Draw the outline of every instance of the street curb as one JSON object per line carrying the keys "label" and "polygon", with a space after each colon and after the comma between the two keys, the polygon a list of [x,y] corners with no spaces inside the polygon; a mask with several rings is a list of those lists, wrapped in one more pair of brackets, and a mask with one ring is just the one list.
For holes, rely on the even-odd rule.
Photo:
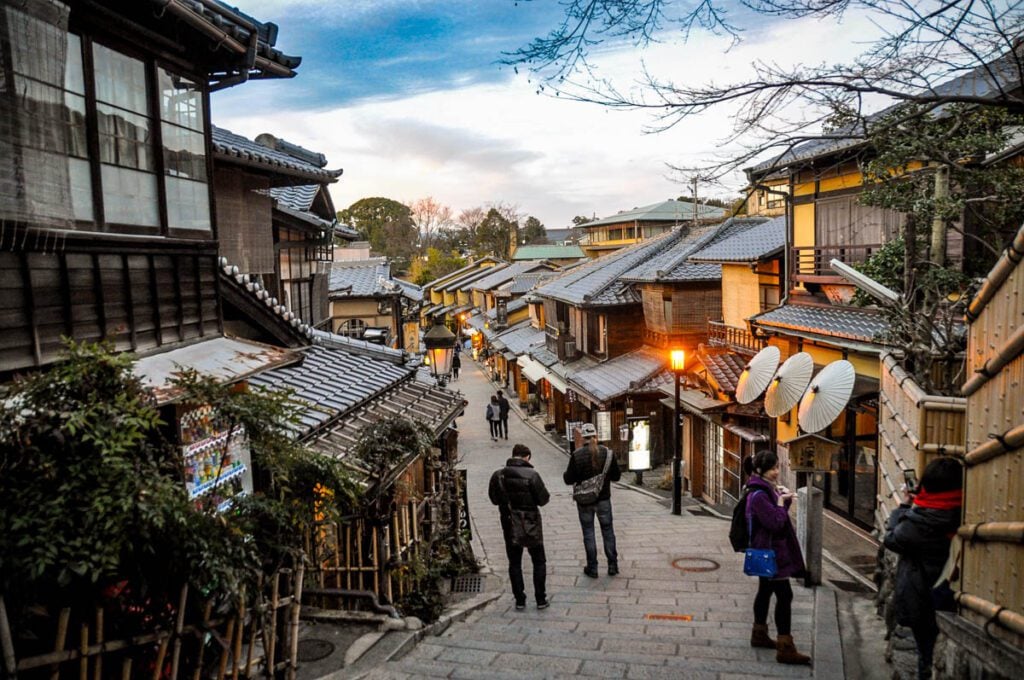
{"label": "street curb", "polygon": [[872,581],[855,570],[851,567],[840,560],[833,555],[826,549],[822,548],[822,556],[834,566],[861,585],[867,588],[873,593],[878,593],[878,586]]}
{"label": "street curb", "polygon": [[814,590],[813,673],[813,678],[832,679],[845,677],[845,668],[843,659],[838,617],[837,598],[836,591],[832,588],[818,586]]}

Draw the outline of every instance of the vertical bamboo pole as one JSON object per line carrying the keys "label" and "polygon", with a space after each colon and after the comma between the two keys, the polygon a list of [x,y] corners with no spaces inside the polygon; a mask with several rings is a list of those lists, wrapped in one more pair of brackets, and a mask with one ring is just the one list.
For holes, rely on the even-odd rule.
{"label": "vertical bamboo pole", "polygon": [[89,637],[89,625],[84,623],[80,625],[79,646],[79,676],[80,680],[88,680],[88,671],[89,661],[88,657]]}
{"label": "vertical bamboo pole", "polygon": [[[104,611],[102,607],[97,607],[95,614],[95,634],[96,642],[101,645],[104,641]],[[94,679],[101,680],[102,676],[102,667],[103,655],[100,653],[96,655],[94,663]]]}
{"label": "vertical bamboo pole", "polygon": [[10,626],[6,611],[4,597],[0,593],[0,652],[2,652],[5,670],[7,675],[11,677],[15,675],[17,665]]}
{"label": "vertical bamboo pole", "polygon": [[233,617],[228,620],[225,636],[227,643],[226,647],[222,651],[218,669],[217,680],[223,680],[225,677],[228,660],[232,655],[234,645],[233,645],[235,634],[235,618]]}
{"label": "vertical bamboo pole", "polygon": [[[249,642],[246,659],[245,668],[245,675],[247,678],[251,677],[251,668],[255,645],[260,612],[259,608],[255,608],[251,617]],[[256,592],[257,603],[262,596],[264,578],[262,573],[259,575]]]}
{"label": "vertical bamboo pole", "polygon": [[129,657],[124,659],[122,665],[121,680],[132,680],[132,659]]}
{"label": "vertical bamboo pole", "polygon": [[279,601],[279,589],[281,572],[279,571],[273,575],[272,589],[271,612],[271,618],[268,632],[266,636],[269,641],[265,654],[267,661],[266,668],[269,674],[273,677],[275,669],[277,633],[277,625]]}
{"label": "vertical bamboo pole", "polygon": [[[55,652],[63,651],[65,645],[70,614],[70,608],[64,608],[59,612],[57,629],[54,647]],[[60,670],[59,664],[52,664],[50,680],[59,680]]]}
{"label": "vertical bamboo pole", "polygon": [[178,610],[176,613],[175,626],[173,636],[174,638],[171,665],[170,680],[177,680],[179,667],[181,644],[181,638],[187,602],[188,588],[187,584],[182,587],[179,599]]}
{"label": "vertical bamboo pole", "polygon": [[291,615],[291,637],[290,656],[288,660],[288,667],[287,680],[295,680],[297,665],[297,660],[299,637],[299,631],[301,607],[301,597],[303,585],[304,573],[304,565],[301,560],[294,574],[294,581],[292,590]]}
{"label": "vertical bamboo pole", "polygon": [[352,550],[351,525],[347,523],[344,528],[345,540],[345,561],[346,565],[345,569],[346,575],[346,588],[352,589],[351,572],[352,567],[351,562]]}
{"label": "vertical bamboo pole", "polygon": [[[167,636],[161,639],[154,666],[152,680],[160,680],[162,676],[162,671],[170,641],[171,636],[169,633]],[[96,676],[96,680],[101,680],[100,676]]]}
{"label": "vertical bamboo pole", "polygon": [[238,617],[238,621],[235,639],[233,642],[232,665],[232,680],[238,679],[241,656],[241,650],[245,627],[246,605],[246,594],[244,585],[241,590]]}
{"label": "vertical bamboo pole", "polygon": [[201,680],[203,664],[205,652],[205,645],[203,640],[204,632],[209,629],[209,621],[213,605],[212,601],[208,601],[203,607],[202,622],[202,626],[198,634],[199,649],[197,657],[196,667],[193,674],[193,680]]}

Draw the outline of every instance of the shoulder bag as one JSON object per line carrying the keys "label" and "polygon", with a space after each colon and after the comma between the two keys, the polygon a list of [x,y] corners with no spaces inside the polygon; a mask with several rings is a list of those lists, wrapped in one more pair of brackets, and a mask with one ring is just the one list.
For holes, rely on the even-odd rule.
{"label": "shoulder bag", "polygon": [[602,448],[606,455],[605,462],[602,472],[594,476],[580,482],[574,484],[572,495],[574,501],[580,505],[591,505],[597,502],[604,484],[605,478],[609,470],[612,459],[613,453],[604,447]]}
{"label": "shoulder bag", "polygon": [[[743,569],[745,575],[763,578],[774,578],[777,574],[776,555],[774,549],[757,549],[749,547],[749,542],[745,553]],[[749,496],[748,499],[747,519],[748,527],[748,541],[752,540],[753,534],[752,528],[753,520],[752,513],[749,507]]]}

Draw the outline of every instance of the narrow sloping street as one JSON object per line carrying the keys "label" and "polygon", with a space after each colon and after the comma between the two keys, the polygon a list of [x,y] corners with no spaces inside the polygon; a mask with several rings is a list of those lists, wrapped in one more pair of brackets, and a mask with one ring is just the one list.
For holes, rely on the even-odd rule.
{"label": "narrow sloping street", "polygon": [[[461,454],[468,473],[473,528],[480,555],[505,583],[503,597],[436,637],[428,637],[403,658],[375,670],[369,678],[443,677],[462,678],[551,678],[572,677],[726,679],[744,677],[843,678],[834,591],[824,588],[813,590],[795,586],[793,631],[798,647],[816,657],[813,668],[781,666],[774,661],[774,651],[750,649],[751,606],[757,582],[741,573],[741,557],[728,546],[728,522],[710,516],[672,516],[662,501],[621,486],[612,489],[621,574],[609,578],[600,549],[601,577],[595,580],[583,575],[584,555],[580,529],[568,487],[561,483],[567,457],[512,410],[509,441],[491,442],[483,414],[487,400],[496,389],[472,362],[466,361],[461,379],[451,385],[465,394],[470,406],[459,421]],[[492,472],[504,463],[514,443],[525,443],[533,452],[533,462],[551,491],[552,501],[543,511],[548,567],[549,610],[537,611],[531,593],[529,557],[523,557],[529,602],[525,611],[516,611],[507,584],[507,563],[496,509],[487,500],[487,483]]]}

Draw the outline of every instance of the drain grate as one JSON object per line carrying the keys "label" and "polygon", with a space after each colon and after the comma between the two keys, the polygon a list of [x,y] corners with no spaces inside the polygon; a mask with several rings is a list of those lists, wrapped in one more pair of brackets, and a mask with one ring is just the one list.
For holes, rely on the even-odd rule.
{"label": "drain grate", "polygon": [[311,638],[299,639],[297,657],[299,662],[311,663],[321,660],[331,655],[335,649],[335,644],[326,640]]}
{"label": "drain grate", "polygon": [[451,591],[453,594],[462,593],[484,593],[484,581],[485,577],[481,575],[461,575],[453,578]]}
{"label": "drain grate", "polygon": [[681,557],[672,561],[671,565],[675,568],[685,572],[698,573],[702,573],[714,571],[720,569],[720,564],[714,560],[698,557]]}

